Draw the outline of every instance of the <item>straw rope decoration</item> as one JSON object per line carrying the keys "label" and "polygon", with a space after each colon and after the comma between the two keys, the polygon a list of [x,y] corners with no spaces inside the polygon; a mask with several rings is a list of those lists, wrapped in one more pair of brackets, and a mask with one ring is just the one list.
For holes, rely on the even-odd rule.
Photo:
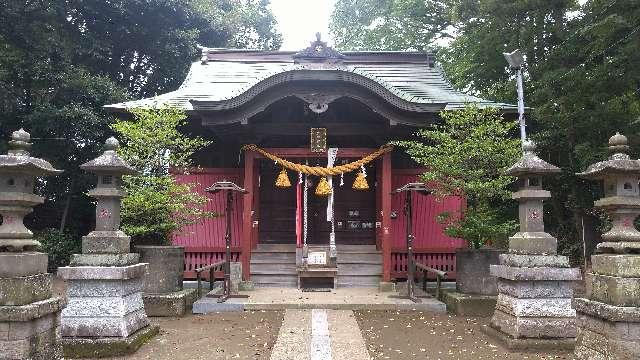
{"label": "straw rope decoration", "polygon": [[341,174],[359,169],[364,165],[374,160],[384,154],[393,150],[393,146],[389,144],[384,145],[374,152],[356,161],[329,168],[317,166],[310,166],[302,164],[293,163],[268,152],[254,144],[248,144],[243,147],[243,151],[254,151],[259,153],[287,169],[309,175],[319,176],[323,177],[328,176],[336,176]]}

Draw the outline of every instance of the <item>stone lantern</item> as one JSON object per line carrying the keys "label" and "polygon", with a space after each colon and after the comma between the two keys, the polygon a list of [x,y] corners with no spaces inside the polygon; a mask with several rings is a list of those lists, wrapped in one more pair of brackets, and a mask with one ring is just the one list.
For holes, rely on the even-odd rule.
{"label": "stone lantern", "polygon": [[509,238],[509,252],[500,256],[500,265],[491,265],[490,273],[497,277],[498,296],[495,311],[490,324],[486,331],[503,341],[509,349],[554,348],[571,348],[575,341],[576,330],[575,323],[575,312],[571,305],[573,293],[572,281],[581,279],[579,269],[569,268],[569,259],[565,256],[557,255],[557,239],[545,232],[543,217],[543,201],[552,195],[542,187],[542,178],[547,175],[558,173],[559,169],[539,158],[535,153],[535,144],[527,140],[523,145],[523,157],[505,172],[518,178],[519,189],[511,197],[519,201],[519,213],[520,231]]}
{"label": "stone lantern", "polygon": [[586,276],[586,298],[575,298],[574,305],[578,313],[578,335],[575,354],[579,359],[640,359],[640,232],[634,227],[634,221],[640,214],[640,196],[638,185],[640,174],[640,161],[631,159],[626,153],[629,149],[626,137],[617,133],[609,139],[610,158],[592,165],[578,175],[583,178],[601,182],[604,186],[604,197],[594,203],[595,207],[607,211],[613,223],[611,229],[602,235],[604,241],[597,246],[598,254],[591,256],[592,267]]}
{"label": "stone lantern", "polygon": [[32,207],[43,202],[43,198],[33,194],[35,179],[39,176],[54,175],[62,172],[53,168],[47,161],[29,156],[30,134],[21,129],[12,133],[12,139],[9,143],[10,151],[5,155],[0,155],[0,327],[0,357],[14,359],[60,359],[62,355],[58,333],[59,320],[63,302],[61,298],[52,296],[52,275],[47,273],[48,258],[46,253],[35,252],[40,243],[32,238],[32,233],[23,224],[24,217],[32,211]]}
{"label": "stone lantern", "polygon": [[148,339],[158,332],[158,326],[151,326],[144,310],[142,297],[143,279],[147,264],[139,262],[139,254],[130,253],[130,237],[120,230],[120,209],[121,199],[125,194],[122,188],[122,175],[135,175],[136,171],[117,155],[118,141],[114,138],[110,138],[106,141],[104,153],[97,158],[82,165],[82,169],[98,176],[97,186],[88,193],[97,200],[96,209],[96,229],[82,239],[82,254],[73,255],[70,267],[60,267],[57,274],[68,281],[68,304],[62,313],[62,340],[65,352],[73,357],[92,357],[121,356],[135,351]]}

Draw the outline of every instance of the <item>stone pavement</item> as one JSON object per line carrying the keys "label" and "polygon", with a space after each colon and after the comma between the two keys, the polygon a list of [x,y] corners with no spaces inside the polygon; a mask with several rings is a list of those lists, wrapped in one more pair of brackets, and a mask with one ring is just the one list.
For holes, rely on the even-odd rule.
{"label": "stone pavement", "polygon": [[354,315],[351,310],[339,310],[314,309],[310,310],[286,310],[283,324],[279,331],[278,338],[271,354],[271,360],[369,360],[367,349]]}
{"label": "stone pavement", "polygon": [[245,299],[229,299],[225,304],[218,304],[216,298],[205,297],[194,303],[193,314],[205,314],[214,312],[254,310],[320,309],[347,310],[382,310],[423,311],[441,313],[446,313],[446,304],[433,298],[422,298],[422,303],[414,303],[407,299],[390,298],[391,292],[384,293],[375,288],[360,287],[356,288],[341,288],[335,289],[330,292],[303,292],[295,288],[287,288],[259,287],[252,291],[241,291],[240,294],[250,295]]}

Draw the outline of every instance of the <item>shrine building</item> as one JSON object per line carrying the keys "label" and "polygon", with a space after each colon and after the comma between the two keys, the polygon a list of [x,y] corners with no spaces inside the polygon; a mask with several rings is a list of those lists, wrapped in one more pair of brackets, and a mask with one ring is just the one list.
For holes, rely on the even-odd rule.
{"label": "shrine building", "polygon": [[[243,278],[261,286],[296,286],[300,262],[300,248],[328,247],[334,234],[338,286],[376,286],[379,282],[406,277],[407,254],[403,194],[392,195],[393,190],[416,180],[424,171],[398,147],[390,151],[384,146],[394,140],[412,139],[416,130],[439,121],[439,111],[460,109],[470,102],[482,107],[495,107],[507,114],[518,112],[514,106],[485,100],[456,91],[436,64],[433,54],[418,52],[358,51],[338,52],[319,39],[300,52],[223,49],[203,49],[201,59],[193,64],[184,82],[177,90],[150,98],[106,106],[111,111],[121,113],[136,107],[156,108],[170,106],[185,110],[190,124],[185,132],[214,141],[194,159],[199,168],[177,176],[180,182],[195,182],[199,193],[218,180],[230,180],[246,189],[248,194],[235,196],[232,218],[232,259],[242,262]],[[419,262],[449,272],[449,279],[455,278],[455,249],[466,246],[463,240],[446,236],[436,217],[444,211],[455,211],[464,206],[464,199],[450,196],[441,200],[428,196],[413,196],[414,254]],[[225,216],[220,216],[186,228],[174,237],[174,244],[185,246],[185,278],[194,278],[194,269],[224,259]],[[291,186],[278,188],[275,183],[282,180],[283,160],[299,165],[327,167],[330,148],[336,148],[334,167],[355,162],[371,154],[378,155],[364,166],[332,176],[332,196],[316,196],[318,185],[328,180],[327,176],[303,175],[289,168],[284,169]],[[209,194],[208,209],[224,215],[225,195]],[[363,177],[368,190],[354,185],[356,177]],[[307,179],[306,190],[299,178]],[[326,221],[332,212],[334,222]],[[328,206],[331,197],[334,205]]]}

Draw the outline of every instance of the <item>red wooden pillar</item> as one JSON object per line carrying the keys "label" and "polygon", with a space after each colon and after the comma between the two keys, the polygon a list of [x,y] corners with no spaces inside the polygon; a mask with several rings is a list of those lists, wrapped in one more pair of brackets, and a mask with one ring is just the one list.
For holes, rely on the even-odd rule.
{"label": "red wooden pillar", "polygon": [[382,247],[383,269],[383,281],[388,283],[391,279],[391,246],[392,238],[391,219],[390,214],[392,210],[391,194],[392,190],[392,175],[391,152],[386,152],[382,158],[382,175],[381,194],[382,210],[381,208],[382,234],[381,243]]}
{"label": "red wooden pillar", "polygon": [[240,243],[241,251],[242,272],[244,280],[250,280],[250,266],[252,231],[252,221],[253,199],[255,195],[255,191],[254,182],[255,182],[254,165],[255,153],[251,151],[245,151],[244,174],[244,181],[243,188],[250,192],[243,197],[242,234],[241,245]]}

